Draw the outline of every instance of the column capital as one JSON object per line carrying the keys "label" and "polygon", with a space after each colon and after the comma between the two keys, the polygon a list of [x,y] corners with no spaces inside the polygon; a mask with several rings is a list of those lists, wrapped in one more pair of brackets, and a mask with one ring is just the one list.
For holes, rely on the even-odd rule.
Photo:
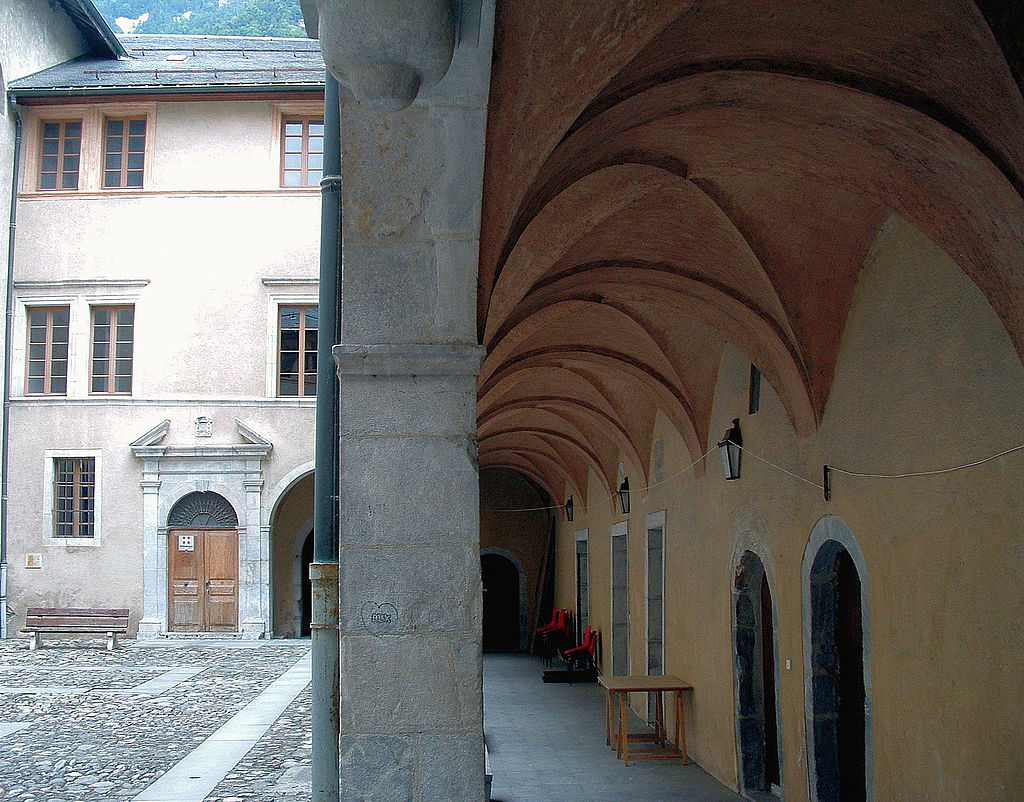
{"label": "column capital", "polygon": [[378,344],[370,345],[340,344],[334,346],[333,351],[339,377],[352,376],[477,376],[486,351],[483,346],[464,344]]}

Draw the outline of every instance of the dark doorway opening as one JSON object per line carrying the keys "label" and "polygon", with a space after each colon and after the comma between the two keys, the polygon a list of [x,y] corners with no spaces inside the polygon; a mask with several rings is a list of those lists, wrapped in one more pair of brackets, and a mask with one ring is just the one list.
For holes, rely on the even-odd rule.
{"label": "dark doorway opening", "polygon": [[776,691],[775,631],[771,591],[762,561],[755,553],[747,551],[741,559],[736,574],[733,593],[735,624],[735,663],[737,698],[737,729],[742,787],[745,794],[756,799],[771,799],[773,788],[781,788]]}
{"label": "dark doorway opening", "polygon": [[821,802],[863,802],[866,798],[866,736],[864,662],[861,580],[854,562],[848,551],[838,542],[829,540],[822,545],[812,566],[810,580],[813,710],[813,735],[817,799]]}
{"label": "dark doorway opening", "polygon": [[520,621],[519,610],[520,580],[518,568],[512,561],[502,555],[486,554],[481,557],[481,568],[483,587],[483,650],[488,652],[507,651],[517,651],[520,647]]}
{"label": "dark doorway opening", "polygon": [[300,637],[307,637],[311,636],[311,613],[312,593],[309,569],[313,559],[313,533],[310,532],[304,542],[302,547],[300,559],[301,585]]}

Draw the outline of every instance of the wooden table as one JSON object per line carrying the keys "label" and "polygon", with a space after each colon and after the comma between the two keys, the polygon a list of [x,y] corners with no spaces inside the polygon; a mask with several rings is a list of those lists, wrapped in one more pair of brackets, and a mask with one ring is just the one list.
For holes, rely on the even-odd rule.
{"label": "wooden table", "polygon": [[[686,764],[685,727],[682,698],[683,691],[692,690],[692,686],[671,675],[635,675],[631,676],[600,676],[597,681],[607,690],[606,709],[606,744],[613,745],[613,730],[615,735],[614,744],[618,756],[627,767],[630,760],[671,758],[680,757]],[[629,734],[627,730],[628,696],[630,692],[654,693],[656,701],[655,733]],[[662,692],[675,692],[675,742],[666,739]],[[641,750],[630,750],[630,742],[651,743],[652,747]],[[618,699],[618,727],[613,727],[616,695]]]}

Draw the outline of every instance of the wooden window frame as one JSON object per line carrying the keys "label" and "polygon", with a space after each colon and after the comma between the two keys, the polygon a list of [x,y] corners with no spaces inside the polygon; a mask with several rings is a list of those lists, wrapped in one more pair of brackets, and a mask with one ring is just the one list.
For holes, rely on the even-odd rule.
{"label": "wooden window frame", "polygon": [[[132,392],[134,361],[134,304],[121,304],[119,305],[95,305],[91,307],[90,322],[89,381],[89,395],[115,395],[130,396]],[[96,358],[96,326],[96,312],[105,311],[110,313],[110,337],[105,344],[109,346],[106,358]],[[121,327],[117,321],[118,313],[124,311],[131,311],[130,340],[118,340],[117,336]],[[131,348],[131,354],[127,357],[129,370],[127,374],[117,374],[117,361],[123,361],[124,357],[117,357],[117,346],[128,342]],[[129,386],[127,390],[116,390],[117,379],[127,376]],[[95,382],[98,377],[105,381],[104,389],[95,390]],[[97,363],[105,364],[106,372],[98,375],[96,371]]]}
{"label": "wooden window frame", "polygon": [[[42,396],[67,396],[68,366],[70,362],[70,324],[71,312],[70,305],[54,305],[52,306],[31,306],[26,308],[26,344],[25,367],[25,395],[37,397]],[[69,350],[64,360],[65,366],[63,377],[65,386],[64,391],[56,392],[52,389],[53,369],[53,345],[54,312],[64,310],[68,317],[68,338],[64,344]],[[31,358],[32,340],[32,315],[37,312],[46,312],[45,334],[43,343],[44,353],[43,391],[34,391],[30,390],[30,380],[41,378],[31,376],[31,366],[33,362]]]}
{"label": "wooden window frame", "polygon": [[[99,168],[100,180],[100,185],[103,190],[134,190],[143,189],[145,185],[146,173],[145,169],[149,135],[147,114],[135,114],[133,115],[112,115],[103,117],[101,133],[102,143],[101,163]],[[110,136],[109,131],[109,124],[120,121],[124,126],[124,131],[122,135],[122,148],[120,154],[110,154],[108,149]],[[129,133],[130,123],[141,121],[144,125],[142,151],[130,151],[129,146],[129,141],[132,135]],[[108,168],[107,161],[110,155],[118,155],[120,164],[118,170],[118,183],[114,185],[107,185],[107,174],[113,171]],[[139,154],[143,157],[143,166],[141,170],[129,170],[128,166],[129,156]],[[141,173],[141,183],[137,186],[129,186],[127,182],[129,173]]]}
{"label": "wooden window frame", "polygon": [[[321,148],[319,152],[309,150],[310,133],[309,128],[311,123],[324,124],[324,112],[317,114],[302,113],[290,114],[282,112],[280,118],[280,167],[279,176],[280,186],[285,189],[294,189],[316,187],[320,187],[320,180],[311,183],[309,176],[310,171],[309,157],[318,153],[322,159],[323,151],[323,136],[321,135]],[[300,162],[299,170],[286,168],[286,156],[291,154],[286,151],[288,137],[286,133],[286,126],[291,123],[302,123]],[[300,182],[296,184],[286,184],[285,178],[287,174],[299,172]],[[321,162],[321,168],[315,171],[322,175],[323,171]]]}
{"label": "wooden window frame", "polygon": [[[94,539],[96,534],[97,481],[96,458],[91,456],[84,457],[68,456],[55,456],[53,464],[53,503],[52,514],[53,526],[52,537],[62,540],[83,538]],[[70,509],[61,509],[61,501],[70,500]],[[70,494],[62,495],[61,489],[67,489]],[[70,513],[70,520],[61,518]],[[62,531],[62,527],[70,528]]]}
{"label": "wooden window frame", "polygon": [[[36,174],[36,189],[40,192],[77,192],[81,184],[82,172],[83,144],[85,129],[85,121],[80,117],[68,117],[57,119],[48,119],[40,121],[38,144],[39,148],[38,167]],[[58,125],[57,152],[57,168],[55,172],[44,172],[43,167],[47,125]],[[66,132],[67,124],[79,124],[78,147],[78,154],[69,154],[66,150],[67,137]],[[74,170],[75,178],[75,187],[63,187],[63,176],[70,171],[65,170],[65,161],[70,156],[78,156],[78,167]],[[43,187],[43,175],[55,175],[55,187]]]}
{"label": "wooden window frame", "polygon": [[[313,393],[306,393],[305,389],[307,377],[310,372],[305,369],[306,358],[309,353],[305,347],[305,335],[309,330],[306,325],[306,309],[318,309],[317,303],[297,304],[279,304],[277,311],[277,353],[276,392],[277,397],[290,398],[315,397],[316,391],[316,367],[311,371],[313,380]],[[298,331],[297,372],[288,372],[288,376],[295,376],[297,384],[295,394],[287,394],[282,391],[282,384],[284,375],[282,355],[287,352],[283,349],[282,337],[284,330],[281,324],[282,313],[286,310],[298,310],[300,315]],[[317,325],[317,341],[319,344],[319,330]]]}

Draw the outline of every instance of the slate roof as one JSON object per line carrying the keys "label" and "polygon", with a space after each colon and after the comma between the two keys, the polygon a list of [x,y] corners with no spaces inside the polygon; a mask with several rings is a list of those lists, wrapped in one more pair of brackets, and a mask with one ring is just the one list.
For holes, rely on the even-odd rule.
{"label": "slate roof", "polygon": [[325,68],[318,41],[298,38],[278,38],[168,35],[127,35],[117,37],[129,56],[121,59],[84,56],[11,82],[8,92],[16,97],[104,95],[166,93],[251,92],[282,90],[319,91],[323,89]]}

